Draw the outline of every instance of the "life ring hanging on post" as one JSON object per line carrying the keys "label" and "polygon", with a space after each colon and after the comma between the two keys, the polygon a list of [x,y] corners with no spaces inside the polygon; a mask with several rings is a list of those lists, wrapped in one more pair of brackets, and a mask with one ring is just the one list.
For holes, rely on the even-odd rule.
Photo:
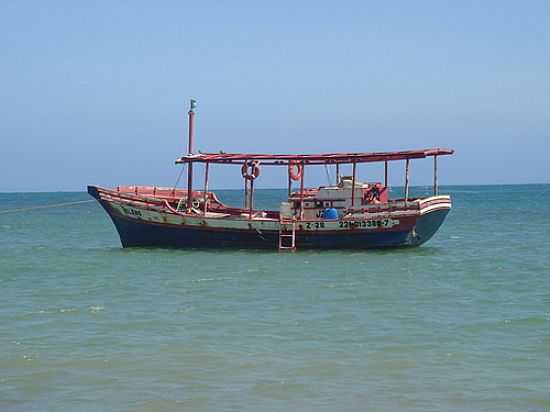
{"label": "life ring hanging on post", "polygon": [[249,180],[251,181],[256,179],[260,174],[260,162],[258,161],[253,161],[247,160],[243,165],[241,169],[241,172],[244,179]]}
{"label": "life ring hanging on post", "polygon": [[301,179],[303,172],[303,164],[297,161],[293,160],[291,160],[290,162],[289,160],[288,170],[289,178],[294,181],[298,181]]}

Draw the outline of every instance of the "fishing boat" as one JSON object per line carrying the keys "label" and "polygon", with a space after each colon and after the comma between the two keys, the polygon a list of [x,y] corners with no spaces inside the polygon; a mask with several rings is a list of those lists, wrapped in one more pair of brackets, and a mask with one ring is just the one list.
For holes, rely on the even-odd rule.
{"label": "fishing boat", "polygon": [[[111,189],[88,185],[88,193],[98,200],[112,220],[118,232],[123,247],[218,248],[241,248],[286,250],[307,249],[362,249],[416,246],[423,244],[433,236],[444,221],[452,206],[450,195],[439,194],[438,179],[438,157],[455,153],[450,149],[436,148],[389,152],[298,154],[211,153],[193,153],[195,103],[192,99],[188,117],[188,149],[186,154],[178,158],[175,163],[187,167],[187,188],[139,186],[121,186]],[[287,169],[287,199],[279,204],[279,210],[265,210],[254,207],[254,187],[263,167],[282,167]],[[241,207],[227,206],[208,187],[210,165],[236,166],[244,184],[244,199]],[[410,167],[412,160],[433,158],[433,191],[428,197],[410,197]],[[320,165],[335,170],[335,181],[330,185],[311,188],[305,186],[306,169]],[[390,162],[404,162],[405,168],[404,194],[398,198],[390,198],[388,171]],[[364,163],[380,163],[383,167],[383,181],[361,181],[357,175],[357,166]],[[198,191],[193,186],[193,166],[197,164],[204,164],[204,186]],[[340,175],[345,164],[352,175]]]}

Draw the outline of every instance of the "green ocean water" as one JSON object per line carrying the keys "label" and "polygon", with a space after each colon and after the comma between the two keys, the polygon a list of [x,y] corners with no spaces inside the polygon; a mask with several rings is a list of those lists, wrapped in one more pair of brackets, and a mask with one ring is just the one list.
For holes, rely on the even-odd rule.
{"label": "green ocean water", "polygon": [[[441,188],[453,197],[454,207],[438,234],[423,247],[386,251],[303,251],[284,253],[259,251],[122,249],[112,223],[97,203],[0,215],[0,411],[510,411],[550,411],[550,185],[468,186]],[[90,199],[86,193],[0,193],[0,210]],[[259,190],[257,205],[274,208],[285,191]],[[238,204],[238,192],[220,191],[220,199]],[[428,193],[429,188],[416,188],[417,193]]]}

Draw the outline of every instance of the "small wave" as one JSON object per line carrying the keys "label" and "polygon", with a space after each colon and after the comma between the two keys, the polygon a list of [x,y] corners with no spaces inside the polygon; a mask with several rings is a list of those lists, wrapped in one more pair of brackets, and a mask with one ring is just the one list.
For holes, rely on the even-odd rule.
{"label": "small wave", "polygon": [[91,306],[87,309],[92,313],[96,313],[99,312],[104,311],[105,308],[102,306]]}
{"label": "small wave", "polygon": [[341,287],[345,288],[354,287],[358,285],[358,283],[356,282],[336,282],[332,283],[328,283],[322,284],[322,287],[327,288],[334,288]]}
{"label": "small wave", "polygon": [[25,312],[25,316],[41,315],[48,314],[52,314],[57,312],[56,310],[52,310],[40,309],[41,310]]}
{"label": "small wave", "polygon": [[62,308],[58,310],[60,311],[58,312],[63,313],[73,313],[78,312],[78,308]]}
{"label": "small wave", "polygon": [[79,309],[77,308],[55,308],[51,309],[42,309],[35,311],[27,312],[27,315],[42,315],[46,314],[65,313],[74,313],[79,311]]}
{"label": "small wave", "polygon": [[206,282],[218,280],[215,278],[199,278],[201,279],[196,279],[192,281],[194,282]]}
{"label": "small wave", "polygon": [[234,278],[228,277],[222,277],[220,278],[201,278],[192,280],[192,282],[200,283],[201,282],[205,282],[220,281],[231,280]]}

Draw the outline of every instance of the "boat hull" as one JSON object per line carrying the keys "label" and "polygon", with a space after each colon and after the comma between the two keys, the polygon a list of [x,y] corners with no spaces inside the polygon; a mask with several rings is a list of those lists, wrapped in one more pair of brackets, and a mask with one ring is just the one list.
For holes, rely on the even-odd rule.
{"label": "boat hull", "polygon": [[[117,230],[123,247],[203,248],[272,249],[277,249],[279,242],[279,222],[267,221],[222,221],[197,217],[178,216],[173,214],[140,207],[139,203],[127,203],[123,206],[115,199],[103,196],[100,189],[90,185],[88,192],[99,201],[111,218]],[[296,248],[301,249],[367,249],[415,246],[423,244],[435,234],[445,219],[450,209],[450,204],[428,204],[423,210],[407,214],[401,212],[398,219],[388,218],[395,223],[380,227],[380,222],[388,221],[365,218],[342,222],[325,222],[321,225],[316,222],[299,222],[296,229]],[[372,228],[369,222],[374,222]]]}
{"label": "boat hull", "polygon": [[[219,248],[276,249],[278,244],[278,232],[268,232],[220,230],[211,230],[186,227],[177,227],[161,224],[138,222],[119,216],[111,216],[119,235],[123,247],[156,247],[179,248]],[[430,213],[419,218],[415,227],[410,230],[381,232],[374,232],[350,231],[339,233],[334,232],[319,234],[296,233],[296,244],[298,249],[366,249],[409,246],[418,246],[429,240],[435,233],[446,217],[448,210],[438,210]]]}

